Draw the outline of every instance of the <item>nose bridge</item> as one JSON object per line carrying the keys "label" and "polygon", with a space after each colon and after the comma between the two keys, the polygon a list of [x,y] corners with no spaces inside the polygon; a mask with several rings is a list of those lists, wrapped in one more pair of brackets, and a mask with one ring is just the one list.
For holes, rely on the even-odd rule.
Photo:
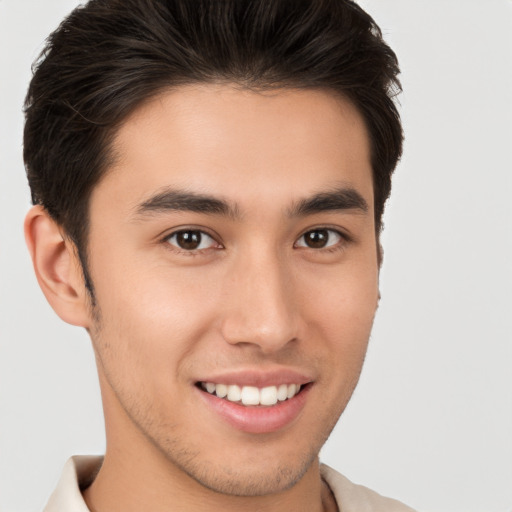
{"label": "nose bridge", "polygon": [[297,337],[297,315],[290,272],[286,264],[276,251],[271,249],[257,251],[244,257],[240,257],[233,269],[230,281],[232,285],[228,292],[230,305],[227,309],[223,324],[223,333],[225,340],[232,344],[245,343],[258,345],[263,352],[272,352],[278,350]]}

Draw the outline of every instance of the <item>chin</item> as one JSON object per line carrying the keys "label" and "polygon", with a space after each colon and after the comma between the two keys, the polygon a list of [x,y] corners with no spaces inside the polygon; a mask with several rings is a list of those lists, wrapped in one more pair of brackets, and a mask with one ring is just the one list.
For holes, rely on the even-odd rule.
{"label": "chin", "polygon": [[233,496],[250,497],[271,495],[283,492],[294,486],[301,480],[313,463],[317,461],[317,456],[315,452],[308,457],[297,458],[297,453],[294,460],[269,461],[265,460],[246,460],[242,463],[233,462],[230,466],[223,462],[209,463],[189,460],[187,465],[180,464],[180,469],[202,486],[217,493]]}

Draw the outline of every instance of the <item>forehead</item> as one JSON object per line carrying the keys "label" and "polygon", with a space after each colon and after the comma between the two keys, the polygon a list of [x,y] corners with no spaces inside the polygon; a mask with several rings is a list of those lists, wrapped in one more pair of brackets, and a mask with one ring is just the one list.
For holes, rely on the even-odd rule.
{"label": "forehead", "polygon": [[[357,187],[371,205],[373,201],[369,141],[362,117],[349,100],[327,91],[286,89],[259,92],[224,84],[202,84],[182,87],[163,92],[141,106],[126,119],[117,132],[113,145],[115,163],[97,188],[115,189],[118,197],[123,197],[134,206],[148,194],[169,186],[211,194],[236,196],[235,200],[255,202],[259,190],[280,200],[286,195],[290,201],[315,190],[346,185]],[[92,200],[96,194],[101,190],[94,190]]]}

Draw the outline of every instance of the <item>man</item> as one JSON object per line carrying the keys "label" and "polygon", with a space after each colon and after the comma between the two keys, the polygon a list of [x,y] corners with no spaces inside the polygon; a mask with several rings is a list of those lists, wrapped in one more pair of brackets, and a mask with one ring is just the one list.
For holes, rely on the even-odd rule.
{"label": "man", "polygon": [[46,510],[87,511],[130,510],[295,510],[314,511],[411,510],[404,505],[357,486],[318,461],[318,453],[347,404],[358,380],[379,298],[378,278],[381,255],[379,236],[384,205],[389,194],[391,174],[401,154],[402,130],[392,97],[399,88],[397,62],[372,19],[351,1],[94,0],[74,11],[50,37],[27,94],[24,155],[34,203],[24,227],[38,282],[52,307],[65,322],[87,328],[94,346],[104,407],[107,447],[104,459],[83,457],[70,460]]}

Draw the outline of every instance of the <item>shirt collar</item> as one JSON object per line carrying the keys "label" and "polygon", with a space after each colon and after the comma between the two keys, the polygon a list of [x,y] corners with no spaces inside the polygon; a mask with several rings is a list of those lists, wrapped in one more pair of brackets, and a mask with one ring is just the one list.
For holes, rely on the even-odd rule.
{"label": "shirt collar", "polygon": [[65,465],[60,479],[43,512],[90,512],[85,502],[81,493],[81,489],[85,489],[93,481],[99,470],[103,461],[103,456],[74,456],[69,459]]}

